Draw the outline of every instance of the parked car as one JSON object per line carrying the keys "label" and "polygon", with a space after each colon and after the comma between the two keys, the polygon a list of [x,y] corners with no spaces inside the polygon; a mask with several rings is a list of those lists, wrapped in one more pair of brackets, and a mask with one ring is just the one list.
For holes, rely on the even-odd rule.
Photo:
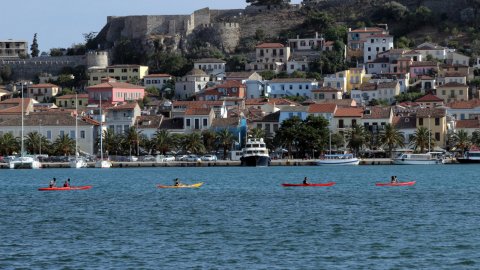
{"label": "parked car", "polygon": [[179,161],[183,161],[189,156],[185,155],[177,155],[175,158],[175,160]]}
{"label": "parked car", "polygon": [[201,157],[201,160],[204,161],[217,161],[217,156],[215,155],[205,155]]}
{"label": "parked car", "polygon": [[147,155],[143,157],[143,161],[147,162],[151,161],[155,161],[157,159],[153,156],[151,155]]}
{"label": "parked car", "polygon": [[185,161],[193,162],[197,162],[201,161],[200,157],[199,157],[196,155],[190,155],[183,160]]}
{"label": "parked car", "polygon": [[175,161],[175,157],[171,155],[167,155],[163,157],[163,162],[166,162]]}

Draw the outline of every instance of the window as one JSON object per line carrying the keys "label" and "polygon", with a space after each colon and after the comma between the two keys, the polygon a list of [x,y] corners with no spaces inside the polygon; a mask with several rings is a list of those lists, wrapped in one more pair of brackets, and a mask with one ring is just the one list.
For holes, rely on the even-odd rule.
{"label": "window", "polygon": [[371,47],[369,47],[366,49],[370,52],[371,51]]}
{"label": "window", "polygon": [[64,131],[60,131],[60,135],[62,138],[65,134],[65,132]]}
{"label": "window", "polygon": [[47,139],[51,140],[52,138],[52,132],[49,130],[48,129],[46,134],[48,135],[46,135]]}
{"label": "window", "polygon": [[69,138],[76,139],[76,135],[74,130],[71,130],[69,136],[71,137]]}
{"label": "window", "polygon": [[128,70],[124,68],[122,69],[121,70],[122,73],[126,73],[127,71]]}
{"label": "window", "polygon": [[203,126],[206,127],[208,126],[208,119],[204,118],[206,119],[203,119]]}
{"label": "window", "polygon": [[440,141],[440,134],[441,133],[437,132],[435,134],[435,139],[436,141]]}
{"label": "window", "polygon": [[440,118],[435,118],[435,125],[438,126],[440,125]]}
{"label": "window", "polygon": [[422,126],[423,126],[423,118],[419,118],[419,125]]}
{"label": "window", "polygon": [[80,131],[80,138],[85,139],[85,131],[81,130],[83,131]]}
{"label": "window", "polygon": [[191,119],[186,119],[186,126],[189,127],[190,127],[191,123]]}

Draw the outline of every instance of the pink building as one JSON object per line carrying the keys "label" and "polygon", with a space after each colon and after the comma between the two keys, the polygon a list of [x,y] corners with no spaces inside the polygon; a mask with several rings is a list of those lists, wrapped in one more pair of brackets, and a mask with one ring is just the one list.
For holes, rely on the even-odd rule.
{"label": "pink building", "polygon": [[109,78],[100,84],[88,87],[87,89],[88,95],[88,103],[99,103],[100,95],[103,102],[114,104],[121,102],[139,100],[144,98],[145,92],[144,87],[127,83],[117,82],[113,79]]}

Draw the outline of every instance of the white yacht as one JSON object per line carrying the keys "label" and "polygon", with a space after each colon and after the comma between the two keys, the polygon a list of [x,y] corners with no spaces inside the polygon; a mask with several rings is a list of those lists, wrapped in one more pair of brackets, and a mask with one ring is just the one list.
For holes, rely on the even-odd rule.
{"label": "white yacht", "polygon": [[429,152],[427,153],[420,154],[408,153],[403,153],[393,159],[393,163],[397,165],[428,165],[443,164],[443,160],[440,152]]}
{"label": "white yacht", "polygon": [[242,156],[240,159],[242,166],[251,166],[266,167],[270,165],[270,159],[269,155],[268,150],[264,141],[262,137],[259,139],[248,139],[245,147],[242,151]]}

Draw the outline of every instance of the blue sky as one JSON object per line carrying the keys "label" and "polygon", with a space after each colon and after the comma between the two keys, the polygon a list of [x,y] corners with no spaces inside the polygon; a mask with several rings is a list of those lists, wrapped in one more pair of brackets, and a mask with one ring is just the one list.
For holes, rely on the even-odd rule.
{"label": "blue sky", "polygon": [[[2,13],[0,17],[0,40],[10,39],[25,40],[31,45],[34,33],[38,33],[39,46],[41,51],[48,51],[52,48],[63,47],[68,47],[74,44],[83,42],[83,33],[96,32],[100,31],[105,24],[107,16],[142,15],[183,14],[189,14],[198,9],[208,7],[215,9],[242,8],[246,7],[246,2],[242,0],[177,0],[173,1],[163,0],[84,0],[80,1],[72,0],[25,0],[21,1],[3,1],[2,6]],[[292,0],[292,3],[298,3],[302,0]]]}

